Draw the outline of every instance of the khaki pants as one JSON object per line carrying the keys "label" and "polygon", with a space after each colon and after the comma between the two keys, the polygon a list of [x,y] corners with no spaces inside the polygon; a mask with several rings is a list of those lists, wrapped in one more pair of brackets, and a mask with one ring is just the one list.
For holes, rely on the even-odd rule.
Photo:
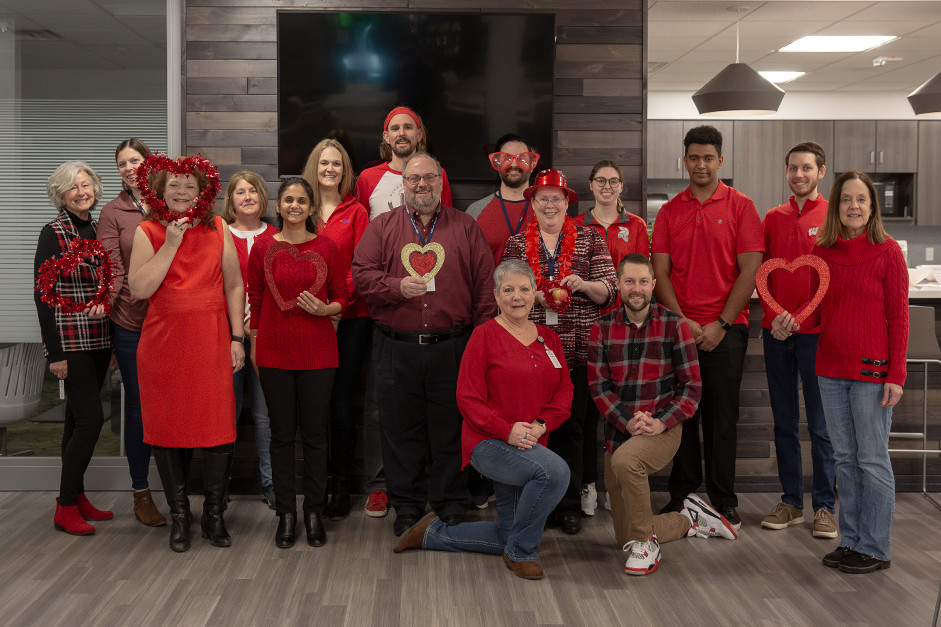
{"label": "khaki pants", "polygon": [[655,532],[660,543],[672,541],[686,536],[691,524],[684,515],[674,512],[654,516],[651,507],[648,475],[661,469],[671,461],[680,444],[683,425],[677,426],[656,436],[636,436],[630,438],[612,453],[605,453],[604,462],[605,483],[610,496],[612,516],[617,543],[622,545],[631,540],[645,541]]}

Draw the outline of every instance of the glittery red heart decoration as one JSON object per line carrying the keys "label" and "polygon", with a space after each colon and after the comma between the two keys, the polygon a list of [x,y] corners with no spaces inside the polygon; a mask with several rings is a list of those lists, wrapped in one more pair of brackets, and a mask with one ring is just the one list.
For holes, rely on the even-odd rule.
{"label": "glittery red heart decoration", "polygon": [[819,276],[819,284],[816,292],[809,302],[800,308],[798,312],[790,312],[798,325],[802,324],[805,319],[811,315],[819,305],[827,291],[830,279],[829,269],[823,259],[817,256],[808,254],[800,256],[789,262],[782,258],[776,258],[770,259],[761,264],[756,275],[757,290],[763,302],[767,304],[774,314],[778,315],[785,310],[771,295],[768,288],[768,277],[773,270],[785,269],[793,273],[798,267],[806,266],[814,269]]}
{"label": "glittery red heart decoration", "polygon": [[[41,293],[41,300],[65,313],[80,313],[93,306],[103,305],[106,314],[110,314],[111,307],[109,298],[113,285],[113,273],[111,256],[98,240],[84,239],[72,240],[68,251],[59,259],[48,259],[41,264],[37,272],[36,289]],[[97,260],[97,289],[92,299],[87,302],[76,301],[61,295],[56,289],[59,278],[69,275],[81,265],[84,259]]]}
{"label": "glittery red heart decoration", "polygon": [[562,286],[556,281],[544,281],[543,293],[546,300],[550,307],[559,313],[564,313],[571,303],[572,293],[568,287]]}
{"label": "glittery red heart decoration", "polygon": [[414,270],[421,276],[425,275],[433,269],[436,263],[437,258],[433,251],[423,252],[414,251],[409,256],[409,262]]}
{"label": "glittery red heart decoration", "polygon": [[[276,241],[268,247],[265,255],[264,264],[266,284],[279,308],[283,311],[296,307],[298,297],[304,290],[315,296],[326,281],[327,275],[326,263],[322,256],[314,251],[308,251],[302,254],[292,243],[281,241]],[[287,293],[293,293],[293,297],[286,299],[282,294],[282,289]]]}
{"label": "glittery red heart decoration", "polygon": [[[182,218],[190,218],[193,225],[203,218],[221,189],[221,185],[216,168],[206,159],[199,155],[182,157],[176,160],[170,159],[164,155],[151,155],[140,164],[136,173],[139,189],[154,215],[159,219],[168,222],[173,222]],[[207,177],[208,183],[194,203],[182,215],[168,209],[164,200],[159,198],[149,186],[148,175],[165,170],[173,176],[189,176],[198,170]]]}

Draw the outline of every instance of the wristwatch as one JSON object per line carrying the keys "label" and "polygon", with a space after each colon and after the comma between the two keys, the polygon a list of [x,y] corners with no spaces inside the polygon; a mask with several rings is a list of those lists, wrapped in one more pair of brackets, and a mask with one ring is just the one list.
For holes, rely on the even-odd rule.
{"label": "wristwatch", "polygon": [[717,318],[717,321],[720,325],[725,331],[729,331],[731,327],[731,323],[726,322],[721,316]]}
{"label": "wristwatch", "polygon": [[239,336],[232,334],[231,338],[233,342],[238,342],[244,344],[245,342],[245,336]]}
{"label": "wristwatch", "polygon": [[534,422],[537,424],[546,428],[546,424],[544,420],[538,418],[533,421]]}

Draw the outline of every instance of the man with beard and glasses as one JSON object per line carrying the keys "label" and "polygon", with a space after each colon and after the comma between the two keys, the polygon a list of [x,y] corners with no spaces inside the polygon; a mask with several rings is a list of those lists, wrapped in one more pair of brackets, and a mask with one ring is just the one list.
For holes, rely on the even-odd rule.
{"label": "man with beard and glasses", "polygon": [[402,178],[405,192],[405,204],[372,220],[355,251],[352,268],[354,284],[374,321],[373,362],[379,406],[379,425],[389,502],[396,512],[394,534],[399,535],[420,519],[429,503],[440,519],[450,525],[463,523],[470,501],[461,465],[461,417],[455,397],[460,360],[473,328],[495,316],[496,308],[492,292],[493,256],[481,231],[472,217],[441,203],[442,170],[435,158],[419,151],[405,165]]}
{"label": "man with beard and glasses", "polygon": [[588,376],[590,392],[605,421],[605,482],[610,495],[612,516],[616,539],[628,556],[624,571],[631,575],[651,574],[659,565],[661,543],[689,536],[736,538],[736,534],[728,521],[694,494],[687,495],[680,510],[654,516],[651,507],[648,476],[669,464],[679,447],[684,422],[696,412],[702,390],[697,350],[690,326],[681,317],[651,301],[656,282],[651,262],[642,253],[624,255],[618,266],[618,286],[623,306],[600,317],[591,328],[588,350]]}
{"label": "man with beard and glasses", "polygon": [[[427,141],[426,130],[419,115],[407,107],[396,107],[389,112],[385,119],[381,136],[380,156],[385,162],[379,165],[363,170],[356,181],[354,196],[358,202],[368,208],[370,221],[379,215],[401,206],[405,203],[402,175],[404,164],[417,152],[426,152]],[[441,199],[444,205],[452,206],[451,193],[446,172],[441,169]]]}
{"label": "man with beard and glasses", "polygon": [[530,187],[530,174],[536,167],[539,157],[532,146],[519,136],[514,134],[505,134],[495,142],[495,151],[489,155],[491,165],[498,173],[500,184],[498,191],[472,203],[466,211],[476,219],[487,240],[494,255],[495,265],[501,262],[507,240],[512,236],[525,230],[533,216],[530,200],[524,197],[524,191]]}

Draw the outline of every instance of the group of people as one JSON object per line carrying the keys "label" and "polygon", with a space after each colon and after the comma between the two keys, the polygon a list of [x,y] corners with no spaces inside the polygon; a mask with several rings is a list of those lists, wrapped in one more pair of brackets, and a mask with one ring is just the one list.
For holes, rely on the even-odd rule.
{"label": "group of people", "polygon": [[[710,125],[691,129],[683,141],[690,186],[661,208],[650,239],[644,221],[623,209],[621,171],[612,160],[596,163],[588,178],[595,205],[575,219],[568,214],[579,198],[558,169],[536,170],[540,156],[518,134],[501,136],[489,157],[500,188],[463,211],[452,208],[446,172],[426,149],[426,129],[416,112],[400,106],[387,114],[381,135],[383,163],[355,175],[343,144],[327,138],[312,149],[302,176],[284,179],[276,194],[277,229],[263,221],[269,196],[263,179],[248,170],[231,176],[222,219],[214,216],[211,197],[220,185],[214,168],[202,158],[158,158],[136,138],[121,143],[115,154],[125,190],[102,210],[97,226],[90,214],[102,194],[99,176],[82,162],[67,162],[49,178],[49,198],[60,213],[40,234],[35,266],[65,253],[75,240],[101,238],[114,266],[110,318],[100,304],[69,315],[37,293],[36,303],[51,372],[64,381],[67,399],[62,478],[54,524],[70,534],[91,534],[93,521],[112,517],[86,500],[82,480],[103,421],[97,395],[114,349],[127,391],[125,438],[137,516],[145,525],[165,525],[146,484],[152,450],[170,509],[172,550],[190,548],[190,514],[186,486],[194,448],[202,448],[204,493],[201,534],[217,547],[232,545],[224,521],[237,415],[248,393],[265,499],[278,514],[275,546],[289,549],[296,539],[295,437],[301,433],[304,528],[308,545],[326,544],[325,520],[348,516],[357,428],[354,393],[365,375],[363,436],[369,517],[395,511],[396,552],[417,548],[502,554],[505,565],[521,578],[541,578],[538,548],[547,523],[575,535],[595,508],[599,448],[617,541],[627,554],[625,573],[652,574],[660,564],[660,543],[689,536],[735,538],[741,525],[734,486],[739,392],[748,335],[749,303],[762,260],[814,253],[830,267],[830,284],[819,310],[805,319],[795,317],[818,288],[818,277],[806,269],[773,275],[768,289],[784,311],[775,316],[766,302],[762,325],[783,500],[761,525],[776,530],[803,522],[797,381],[801,377],[812,444],[814,536],[843,540],[822,562],[852,573],[889,567],[894,485],[887,453],[889,422],[904,385],[907,335],[907,274],[899,246],[884,232],[872,181],[857,170],[839,176],[827,204],[816,188],[826,169],[824,151],[812,141],[796,145],[784,158],[792,199],[761,220],[751,199],[720,181],[722,136]],[[88,303],[101,281],[103,259],[86,254],[77,270],[58,279],[61,292]],[[669,502],[658,515],[652,512],[648,476],[672,463]],[[469,506],[485,507],[489,496],[496,501],[497,522],[465,522]],[[834,476],[841,496],[839,523],[835,522]],[[703,482],[702,442],[708,503],[695,494]]]}

